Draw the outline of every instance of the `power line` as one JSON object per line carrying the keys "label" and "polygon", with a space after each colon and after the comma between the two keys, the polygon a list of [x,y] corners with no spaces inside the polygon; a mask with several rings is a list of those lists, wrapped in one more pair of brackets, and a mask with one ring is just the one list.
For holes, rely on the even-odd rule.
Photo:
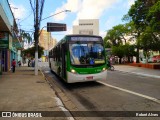
{"label": "power line", "polygon": [[31,13],[26,17],[19,22],[20,23],[26,20],[33,14],[31,10]]}

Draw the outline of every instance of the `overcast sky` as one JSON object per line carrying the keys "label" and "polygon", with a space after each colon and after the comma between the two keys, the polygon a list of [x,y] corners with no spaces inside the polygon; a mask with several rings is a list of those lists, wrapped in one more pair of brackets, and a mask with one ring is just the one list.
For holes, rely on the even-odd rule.
{"label": "overcast sky", "polygon": [[[65,34],[69,34],[72,33],[72,26],[78,24],[77,20],[82,19],[99,19],[100,30],[100,34],[103,38],[105,35],[107,30],[111,29],[114,26],[123,23],[121,19],[122,19],[123,15],[127,14],[128,11],[130,7],[134,2],[134,0],[45,0],[45,1],[42,19],[49,16],[60,12],[64,10],[71,10],[71,12],[63,12],[52,17],[47,19],[43,20],[41,24],[41,28],[45,26],[47,22],[49,22],[66,23],[67,25],[67,31],[65,32],[56,32],[52,33],[52,36],[58,40],[62,38]],[[28,31],[32,31],[34,30],[33,21],[33,12],[32,12],[29,0],[9,0],[12,9],[16,19],[20,28],[25,30]]]}

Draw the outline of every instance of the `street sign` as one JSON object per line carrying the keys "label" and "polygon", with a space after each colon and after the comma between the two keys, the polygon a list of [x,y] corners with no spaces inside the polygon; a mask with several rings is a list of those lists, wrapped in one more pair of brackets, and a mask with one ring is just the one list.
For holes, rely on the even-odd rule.
{"label": "street sign", "polygon": [[66,31],[66,24],[58,23],[47,23],[47,32],[55,32],[62,31]]}

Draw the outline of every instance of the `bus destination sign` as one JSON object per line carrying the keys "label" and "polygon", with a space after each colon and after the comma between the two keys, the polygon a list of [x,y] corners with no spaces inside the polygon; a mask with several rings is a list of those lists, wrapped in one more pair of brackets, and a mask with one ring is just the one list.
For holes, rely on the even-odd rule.
{"label": "bus destination sign", "polygon": [[101,41],[102,39],[98,37],[71,37],[71,41]]}

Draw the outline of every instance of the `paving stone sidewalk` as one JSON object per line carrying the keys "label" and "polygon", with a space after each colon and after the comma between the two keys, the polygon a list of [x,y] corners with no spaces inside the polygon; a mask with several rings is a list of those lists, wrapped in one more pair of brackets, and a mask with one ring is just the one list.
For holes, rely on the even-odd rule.
{"label": "paving stone sidewalk", "polygon": [[[34,69],[31,67],[21,66],[23,67],[16,67],[16,69],[15,73],[9,72],[3,72],[2,76],[1,74],[0,77],[0,109],[1,113],[0,113],[2,116],[2,111],[24,111],[49,111],[54,113],[54,111],[60,111],[61,114],[63,105],[62,107],[59,105],[57,100],[58,100],[54,90],[50,88],[49,84],[46,81],[44,77],[39,70],[39,73],[36,77],[34,74]],[[66,117],[43,117],[42,115],[42,118],[36,118],[39,120],[68,120],[68,118]],[[32,118],[7,118],[7,119],[8,120],[12,119],[14,120],[16,119],[21,120],[26,119],[28,120]],[[0,120],[6,119],[6,118],[4,118],[0,117]]]}

